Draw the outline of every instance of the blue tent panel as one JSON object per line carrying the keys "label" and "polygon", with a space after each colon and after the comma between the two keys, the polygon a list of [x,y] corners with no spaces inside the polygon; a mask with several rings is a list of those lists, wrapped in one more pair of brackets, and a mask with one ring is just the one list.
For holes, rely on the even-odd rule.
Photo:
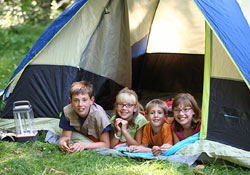
{"label": "blue tent panel", "polygon": [[238,68],[243,76],[243,78],[247,84],[250,89],[250,73],[249,69],[250,65],[250,28],[248,23],[244,16],[238,3],[236,0],[194,0],[197,5],[200,9],[208,22],[223,44],[233,59]]}

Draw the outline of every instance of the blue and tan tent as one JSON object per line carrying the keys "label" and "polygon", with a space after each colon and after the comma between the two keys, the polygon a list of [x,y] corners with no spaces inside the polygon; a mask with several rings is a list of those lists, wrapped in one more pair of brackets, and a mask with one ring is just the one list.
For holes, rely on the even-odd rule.
{"label": "blue and tan tent", "polygon": [[122,88],[127,86],[136,90],[139,94],[148,90],[148,97],[155,98],[152,91],[160,93],[165,92],[171,93],[188,92],[199,95],[202,112],[202,124],[199,141],[185,147],[176,153],[180,155],[194,155],[198,153],[203,153],[200,159],[205,160],[204,156],[213,159],[219,158],[250,168],[250,141],[249,137],[250,131],[250,45],[250,2],[246,0],[229,0],[225,1],[211,0],[106,0],[100,1],[94,0],[77,0],[54,21],[42,35],[27,54],[12,76],[4,92],[2,99],[6,105],[1,115],[0,128],[10,128],[14,125],[12,110],[13,102],[20,100],[30,100],[35,116],[35,122],[37,129],[54,131],[58,130],[58,122],[64,106],[69,103],[69,89],[72,82],[86,79],[94,84],[94,93],[97,103],[101,104],[106,110],[112,109],[116,93]]}

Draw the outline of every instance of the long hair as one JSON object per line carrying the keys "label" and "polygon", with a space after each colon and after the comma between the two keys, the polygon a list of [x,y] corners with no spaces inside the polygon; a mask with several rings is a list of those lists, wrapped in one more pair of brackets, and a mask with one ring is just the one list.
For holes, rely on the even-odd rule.
{"label": "long hair", "polygon": [[[181,104],[183,104],[185,106],[191,107],[195,114],[193,116],[191,123],[191,128],[194,129],[195,129],[197,125],[199,120],[201,117],[201,111],[196,101],[192,95],[188,93],[180,93],[176,95],[173,102],[172,107],[173,110]],[[174,130],[178,131],[182,131],[183,129],[183,128],[179,123],[174,120]]]}

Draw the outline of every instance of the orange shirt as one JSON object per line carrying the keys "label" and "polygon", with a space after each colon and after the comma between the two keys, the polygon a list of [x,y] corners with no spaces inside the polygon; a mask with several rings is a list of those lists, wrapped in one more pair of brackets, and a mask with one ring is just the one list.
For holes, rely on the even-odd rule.
{"label": "orange shirt", "polygon": [[164,123],[159,133],[155,134],[153,134],[153,131],[150,123],[146,124],[143,130],[143,135],[142,142],[143,144],[147,144],[151,146],[162,146],[164,144],[169,144],[173,145],[173,139],[172,135],[171,128],[167,123]]}

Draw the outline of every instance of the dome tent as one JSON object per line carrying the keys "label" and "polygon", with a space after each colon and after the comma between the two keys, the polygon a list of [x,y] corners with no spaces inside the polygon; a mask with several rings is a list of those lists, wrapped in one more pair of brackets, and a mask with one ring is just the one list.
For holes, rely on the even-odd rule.
{"label": "dome tent", "polygon": [[[245,0],[212,1],[200,0],[189,1],[171,0],[149,1],[140,0],[114,1],[78,0],[52,23],[27,54],[14,73],[4,93],[6,104],[5,108],[1,116],[0,125],[7,127],[12,117],[12,105],[14,101],[25,99],[31,101],[37,122],[38,129],[53,130],[57,129],[59,118],[63,107],[68,103],[68,92],[72,82],[84,79],[94,83],[94,93],[97,102],[107,109],[111,108],[116,93],[124,86],[133,87],[132,78],[137,70],[143,68],[152,68],[157,62],[159,54],[166,54],[168,58],[163,60],[167,63],[167,67],[161,67],[167,72],[171,68],[171,64],[181,64],[191,61],[188,65],[192,65],[195,70],[191,73],[181,74],[184,82],[190,85],[189,88],[193,88],[193,84],[200,81],[201,73],[198,78],[194,78],[202,64],[203,54],[205,54],[204,63],[203,95],[202,100],[202,124],[200,141],[181,150],[182,154],[186,154],[185,150],[205,152],[212,157],[220,156],[225,159],[244,166],[249,167],[249,159],[250,144],[247,138],[250,126],[249,89],[250,74],[248,69],[250,62],[250,50],[249,3]],[[158,81],[163,77],[167,84],[163,87],[175,90],[181,86],[178,81],[172,79],[177,78],[175,73],[171,76],[158,76]],[[217,144],[225,145],[220,147],[231,149],[227,155],[220,155],[220,151],[208,150]],[[132,61],[143,58],[143,67],[139,64],[132,71]],[[137,77],[142,78],[145,74],[150,81],[150,73],[142,69]],[[241,160],[236,156],[235,152],[241,155]],[[190,149],[194,145],[198,149]],[[217,152],[213,156],[212,151]],[[135,88],[140,88],[140,84]]]}

